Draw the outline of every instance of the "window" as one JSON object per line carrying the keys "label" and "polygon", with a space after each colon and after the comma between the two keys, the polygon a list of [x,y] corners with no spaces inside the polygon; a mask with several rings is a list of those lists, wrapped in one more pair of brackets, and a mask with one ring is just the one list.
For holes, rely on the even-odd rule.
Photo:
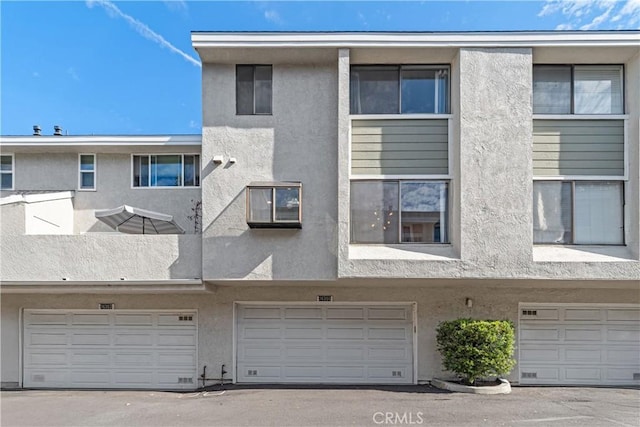
{"label": "window", "polygon": [[533,114],[623,114],[623,65],[538,65],[533,67]]}
{"label": "window", "polygon": [[391,244],[396,243],[448,243],[448,182],[440,181],[398,181],[386,180],[366,181],[351,181],[351,243]]}
{"label": "window", "polygon": [[247,188],[247,223],[252,228],[301,228],[301,216],[302,212],[301,201],[302,184],[297,182],[283,182],[281,183],[251,183]]}
{"label": "window", "polygon": [[247,115],[272,114],[272,65],[236,65],[236,110],[238,115]]}
{"label": "window", "polygon": [[198,187],[200,184],[200,156],[196,154],[169,154],[165,155],[133,155],[133,187]]}
{"label": "window", "polygon": [[0,175],[1,183],[0,190],[12,190],[14,185],[14,160],[13,155],[0,155]]}
{"label": "window", "polygon": [[534,226],[534,243],[551,244],[602,244],[619,245],[624,244],[623,210],[624,206],[623,184],[619,181],[536,181],[533,186]]}
{"label": "window", "polygon": [[445,114],[449,112],[449,66],[442,66],[402,65],[404,66],[351,66],[350,88],[351,102],[351,114]]}
{"label": "window", "polygon": [[79,154],[79,190],[95,190],[96,186],[95,178],[96,170],[96,158],[95,154]]}

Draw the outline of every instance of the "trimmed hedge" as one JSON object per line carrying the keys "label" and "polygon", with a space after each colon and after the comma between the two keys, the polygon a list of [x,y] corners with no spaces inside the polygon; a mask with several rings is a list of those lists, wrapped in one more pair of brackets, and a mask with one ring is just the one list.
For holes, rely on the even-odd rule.
{"label": "trimmed hedge", "polygon": [[437,329],[437,339],[438,349],[442,356],[445,369],[455,373],[461,377],[464,383],[474,385],[477,379],[492,376],[499,376],[510,373],[516,362],[513,358],[515,335],[513,323],[507,320],[499,321],[462,318],[451,321],[440,322]]}

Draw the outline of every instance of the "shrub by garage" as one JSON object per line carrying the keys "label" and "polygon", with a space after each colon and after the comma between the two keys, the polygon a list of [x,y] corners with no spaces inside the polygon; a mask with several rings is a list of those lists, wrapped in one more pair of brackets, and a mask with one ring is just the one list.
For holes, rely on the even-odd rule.
{"label": "shrub by garage", "polygon": [[515,341],[515,335],[513,323],[507,320],[477,320],[465,318],[448,321],[444,321],[439,324],[437,330],[437,341],[438,349],[443,358],[443,365],[445,369],[458,375],[464,385],[474,385],[480,379],[494,376],[498,377],[508,374],[516,364],[513,357]]}

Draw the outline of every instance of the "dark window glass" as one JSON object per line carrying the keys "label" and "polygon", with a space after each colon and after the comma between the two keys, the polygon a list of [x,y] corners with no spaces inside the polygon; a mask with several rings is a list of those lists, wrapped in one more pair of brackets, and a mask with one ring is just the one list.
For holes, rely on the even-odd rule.
{"label": "dark window glass", "polygon": [[238,115],[271,114],[272,110],[272,66],[268,65],[237,65],[236,70],[236,110]]}

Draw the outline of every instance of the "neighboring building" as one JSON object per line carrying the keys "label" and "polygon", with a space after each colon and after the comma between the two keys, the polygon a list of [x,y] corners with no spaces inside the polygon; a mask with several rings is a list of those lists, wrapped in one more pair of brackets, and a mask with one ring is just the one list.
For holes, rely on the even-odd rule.
{"label": "neighboring building", "polygon": [[[224,379],[241,383],[336,383],[413,384],[444,376],[434,338],[438,322],[459,317],[510,319],[517,325],[517,367],[508,378],[519,384],[640,385],[640,31],[608,32],[388,33],[194,33],[191,39],[203,62],[203,139],[188,137],[2,137],[2,218],[2,381],[4,386],[44,387],[197,388],[206,365],[206,385]],[[131,235],[116,233],[95,218],[95,211],[126,204],[172,215],[186,235]],[[153,164],[158,176],[181,188],[153,188]],[[191,219],[198,200],[203,203],[200,227]],[[114,310],[98,310],[100,304],[115,303]]]}

